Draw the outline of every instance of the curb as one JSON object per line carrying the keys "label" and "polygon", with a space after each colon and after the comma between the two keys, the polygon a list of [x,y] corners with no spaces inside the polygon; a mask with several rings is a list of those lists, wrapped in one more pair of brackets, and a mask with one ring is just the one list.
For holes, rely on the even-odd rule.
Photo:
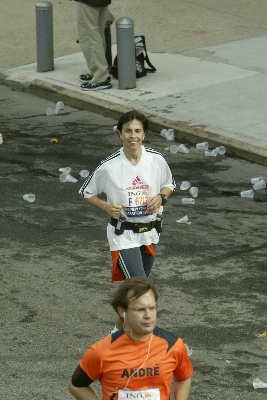
{"label": "curb", "polygon": [[[17,82],[6,79],[6,75],[2,74],[0,78],[1,83],[16,89],[56,102],[62,100],[66,105],[74,108],[81,109],[107,116],[116,120],[123,114],[133,109],[132,108],[101,99],[90,97],[87,93],[79,92],[57,85],[52,84],[36,79],[30,82]],[[149,118],[149,125],[151,130],[158,132],[165,128],[174,128],[175,138],[178,142],[195,144],[199,142],[205,141],[209,142],[210,147],[214,147],[224,145],[227,149],[227,154],[233,155],[259,164],[267,166],[267,150],[257,146],[252,145],[198,128],[192,127],[178,121],[177,122],[166,119],[153,114],[149,114],[139,110]]]}

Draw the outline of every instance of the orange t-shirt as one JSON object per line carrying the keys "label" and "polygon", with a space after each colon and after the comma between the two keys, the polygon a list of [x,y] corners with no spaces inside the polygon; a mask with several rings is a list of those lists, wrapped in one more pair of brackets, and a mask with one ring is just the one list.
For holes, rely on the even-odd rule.
{"label": "orange t-shirt", "polygon": [[172,378],[174,377],[178,380],[187,380],[192,374],[193,368],[185,346],[182,340],[169,332],[155,326],[152,336],[144,342],[135,342],[126,335],[122,329],[113,334],[108,336],[88,347],[88,348],[79,364],[82,369],[92,381],[99,380],[102,387],[102,400],[117,400],[117,395],[118,389],[124,389],[127,384],[127,389],[131,390],[146,389],[155,387],[160,390],[160,400],[169,400]]}

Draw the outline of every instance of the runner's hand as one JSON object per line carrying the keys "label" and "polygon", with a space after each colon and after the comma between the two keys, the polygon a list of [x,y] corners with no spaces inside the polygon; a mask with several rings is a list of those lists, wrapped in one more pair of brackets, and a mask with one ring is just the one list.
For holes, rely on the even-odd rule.
{"label": "runner's hand", "polygon": [[162,204],[162,200],[160,196],[157,195],[150,198],[149,199],[147,205],[147,211],[151,213],[156,213],[159,209]]}
{"label": "runner's hand", "polygon": [[118,202],[114,203],[108,203],[108,207],[107,211],[110,217],[112,217],[116,218],[120,215],[121,211],[125,206],[121,203],[117,203]]}

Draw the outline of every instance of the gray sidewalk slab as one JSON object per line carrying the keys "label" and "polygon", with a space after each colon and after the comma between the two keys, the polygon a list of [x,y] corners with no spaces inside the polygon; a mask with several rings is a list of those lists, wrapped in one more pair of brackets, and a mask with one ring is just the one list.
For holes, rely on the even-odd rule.
{"label": "gray sidewalk slab", "polygon": [[[158,53],[149,53],[151,61],[157,68],[157,72],[137,80],[136,88],[129,90],[119,90],[117,80],[112,80],[113,86],[111,90],[87,92],[81,91],[78,76],[86,71],[86,65],[82,53],[73,54],[55,59],[55,70],[38,74],[35,63],[1,71],[1,79],[6,84],[29,90],[30,92],[54,101],[61,100],[70,106],[87,109],[115,117],[133,107],[150,116],[153,128],[157,131],[166,127],[175,129],[176,140],[185,143],[196,143],[207,139],[211,147],[220,144],[226,145],[228,152],[262,164],[267,165],[266,113],[267,109],[266,93],[267,81],[267,55],[266,48],[267,36],[256,37],[203,48],[178,54]],[[113,56],[117,47],[113,44]],[[47,106],[52,106],[48,101]]]}

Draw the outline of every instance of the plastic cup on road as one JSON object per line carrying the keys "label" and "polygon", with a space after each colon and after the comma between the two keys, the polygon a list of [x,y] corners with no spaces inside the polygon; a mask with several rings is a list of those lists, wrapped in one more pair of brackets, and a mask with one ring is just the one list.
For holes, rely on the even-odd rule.
{"label": "plastic cup on road", "polygon": [[267,383],[266,383],[262,381],[258,378],[255,378],[253,381],[253,386],[255,389],[262,388],[267,388]]}
{"label": "plastic cup on road", "polygon": [[113,126],[113,131],[116,132],[117,132],[117,125]]}
{"label": "plastic cup on road", "polygon": [[240,197],[253,198],[254,196],[254,192],[251,188],[250,190],[242,191],[241,191],[240,195],[242,196]]}
{"label": "plastic cup on road", "polygon": [[60,176],[60,180],[63,182],[70,182],[74,183],[78,181],[78,180],[71,175],[70,174],[62,173]]}
{"label": "plastic cup on road", "polygon": [[208,150],[209,146],[208,142],[200,142],[202,143],[197,143],[196,146],[197,149],[201,149]]}
{"label": "plastic cup on road", "polygon": [[188,348],[190,347],[186,344],[185,343],[186,350],[187,348],[187,353],[189,357],[191,356],[193,352],[192,348]]}
{"label": "plastic cup on road", "polygon": [[170,152],[173,153],[173,154],[178,152],[178,146],[176,145],[171,145],[170,148]]}
{"label": "plastic cup on road", "polygon": [[265,179],[262,178],[264,177],[254,177],[256,178],[252,178],[251,181],[252,184],[256,184],[258,182]]}
{"label": "plastic cup on road", "polygon": [[174,130],[172,129],[168,129],[167,135],[166,136],[167,140],[174,140]]}
{"label": "plastic cup on road", "polygon": [[85,178],[89,176],[89,171],[87,170],[81,170],[79,174],[81,177]]}
{"label": "plastic cup on road", "polygon": [[29,194],[27,194],[23,195],[23,199],[26,201],[30,202],[31,203],[35,201],[35,195],[31,193]]}
{"label": "plastic cup on road", "polygon": [[160,133],[161,136],[165,138],[166,138],[168,134],[168,130],[166,129],[162,129]]}
{"label": "plastic cup on road", "polygon": [[70,167],[62,167],[64,168],[59,168],[59,171],[66,174],[70,173],[71,169]]}
{"label": "plastic cup on road", "polygon": [[191,187],[189,191],[189,192],[191,195],[191,196],[195,198],[198,197],[198,188],[196,187]]}
{"label": "plastic cup on road", "polygon": [[253,185],[253,190],[258,190],[266,188],[266,184],[264,180],[261,180],[257,182]]}
{"label": "plastic cup on road", "polygon": [[217,156],[217,152],[214,150],[210,151],[205,151],[205,156],[212,157],[216,157]]}
{"label": "plastic cup on road", "polygon": [[176,222],[181,223],[188,223],[188,217],[186,214],[185,216],[176,221]]}
{"label": "plastic cup on road", "polygon": [[185,154],[189,153],[189,149],[183,144],[180,144],[178,147],[178,152],[185,153]]}
{"label": "plastic cup on road", "polygon": [[226,153],[226,148],[224,146],[220,146],[218,147],[217,147],[213,150],[215,151],[219,154],[222,155]]}
{"label": "plastic cup on road", "polygon": [[46,115],[51,116],[49,115],[54,115],[58,114],[58,109],[54,108],[47,108],[46,111]]}
{"label": "plastic cup on road", "polygon": [[56,110],[59,110],[64,109],[64,103],[62,101],[58,101],[56,104]]}
{"label": "plastic cup on road", "polygon": [[183,181],[180,186],[180,190],[185,190],[189,189],[191,185],[190,182],[186,181]]}
{"label": "plastic cup on road", "polygon": [[193,204],[191,205],[195,204],[195,199],[191,198],[182,198],[182,204]]}

